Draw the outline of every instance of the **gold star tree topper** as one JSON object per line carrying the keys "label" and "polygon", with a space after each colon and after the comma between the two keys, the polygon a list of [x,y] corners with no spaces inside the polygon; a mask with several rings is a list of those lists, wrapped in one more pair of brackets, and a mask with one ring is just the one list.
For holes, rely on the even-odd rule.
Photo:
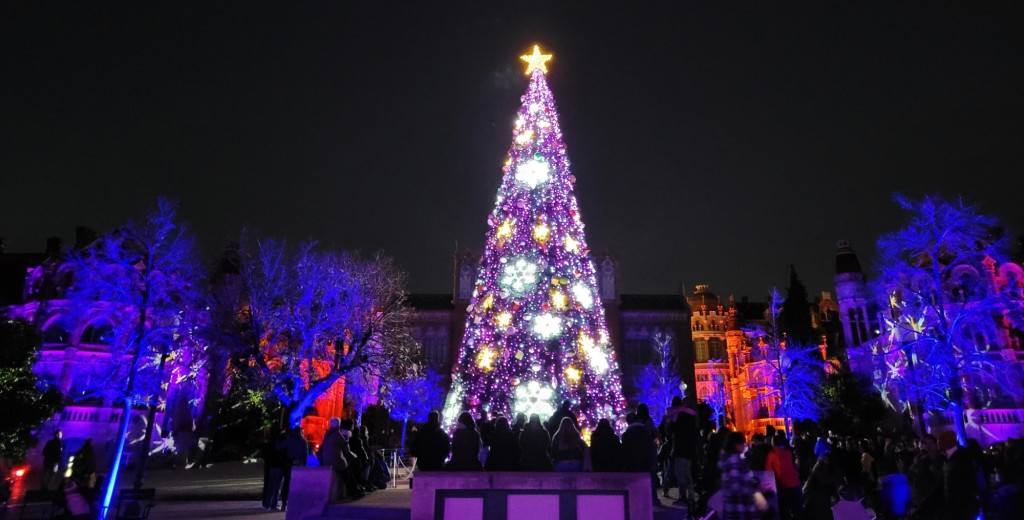
{"label": "gold star tree topper", "polygon": [[519,58],[527,63],[525,75],[530,75],[535,69],[545,74],[547,73],[547,69],[546,62],[552,59],[552,54],[542,54],[539,48],[539,45],[534,45],[532,54],[523,55]]}

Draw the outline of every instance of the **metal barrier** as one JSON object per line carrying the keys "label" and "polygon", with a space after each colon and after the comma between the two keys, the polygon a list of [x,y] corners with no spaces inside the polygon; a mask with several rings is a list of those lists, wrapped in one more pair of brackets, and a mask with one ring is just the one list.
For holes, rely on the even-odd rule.
{"label": "metal barrier", "polygon": [[403,450],[398,448],[383,449],[384,460],[389,461],[391,476],[391,487],[396,488],[399,480],[406,481],[411,478],[414,470],[416,461],[414,457],[404,457]]}

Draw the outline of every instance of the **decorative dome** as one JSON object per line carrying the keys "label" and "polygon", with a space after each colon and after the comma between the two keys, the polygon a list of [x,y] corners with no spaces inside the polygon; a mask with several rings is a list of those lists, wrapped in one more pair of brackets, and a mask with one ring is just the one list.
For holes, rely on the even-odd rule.
{"label": "decorative dome", "polygon": [[692,295],[687,297],[687,301],[691,308],[696,310],[703,306],[709,309],[716,309],[721,305],[721,301],[719,297],[710,291],[710,285],[706,284],[700,284],[695,286],[695,293]]}
{"label": "decorative dome", "polygon": [[862,273],[862,269],[858,257],[851,247],[849,241],[842,240],[837,243],[838,250],[836,256],[836,274],[858,273]]}

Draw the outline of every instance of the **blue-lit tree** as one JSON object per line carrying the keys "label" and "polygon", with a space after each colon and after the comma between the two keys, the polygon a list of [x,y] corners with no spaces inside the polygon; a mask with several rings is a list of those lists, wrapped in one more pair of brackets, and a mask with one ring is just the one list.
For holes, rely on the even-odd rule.
{"label": "blue-lit tree", "polygon": [[445,395],[442,376],[429,369],[422,371],[414,366],[410,371],[398,378],[390,380],[386,384],[384,401],[389,410],[391,418],[402,423],[402,429],[401,448],[405,448],[408,421],[425,422],[430,411],[440,409],[444,403]]}
{"label": "blue-lit tree", "polygon": [[378,396],[380,388],[380,382],[381,376],[374,373],[375,372],[361,367],[348,373],[345,377],[345,398],[346,406],[351,406],[356,413],[356,416],[361,417],[365,409],[378,403]]}
{"label": "blue-lit tree", "polygon": [[156,210],[146,216],[100,238],[88,248],[73,255],[74,281],[68,295],[78,319],[111,325],[110,337],[105,339],[111,349],[107,364],[93,364],[88,368],[98,372],[91,380],[102,382],[95,390],[120,401],[123,407],[119,425],[118,444],[106,483],[102,504],[105,515],[118,479],[120,464],[132,410],[136,404],[146,404],[150,408],[146,431],[140,447],[136,487],[141,486],[153,420],[166,383],[172,371],[184,379],[194,375],[202,362],[203,343],[196,334],[203,318],[205,280],[193,238],[184,227],[177,223],[175,205],[166,199],[159,199]]}
{"label": "blue-lit tree", "polygon": [[304,412],[342,377],[357,371],[360,376],[379,375],[393,365],[408,366],[415,351],[415,345],[408,328],[409,310],[405,304],[404,276],[389,258],[382,255],[364,258],[356,254],[322,250],[312,242],[290,250],[283,242],[262,240],[244,247],[242,253],[242,275],[245,301],[242,317],[249,360],[272,397],[286,409],[289,424],[298,425]]}
{"label": "blue-lit tree", "polygon": [[876,364],[875,379],[887,403],[901,411],[914,403],[919,417],[924,411],[951,411],[961,443],[967,438],[963,411],[969,407],[983,408],[995,405],[1013,405],[1024,396],[1024,375],[1010,350],[1007,333],[1024,323],[1024,302],[1019,265],[1007,270],[1000,268],[1008,261],[1006,239],[996,219],[980,213],[977,207],[931,195],[915,201],[897,194],[896,203],[910,215],[905,227],[881,237],[878,242],[878,265],[881,275],[877,288],[880,299],[890,304],[884,323],[886,333],[871,346]]}
{"label": "blue-lit tree", "polygon": [[728,399],[728,395],[725,376],[720,373],[715,373],[710,375],[711,383],[711,391],[701,400],[711,410],[711,420],[715,422],[716,429],[721,429],[723,422],[726,418],[726,414]]}
{"label": "blue-lit tree", "polygon": [[680,378],[675,366],[675,359],[671,351],[672,337],[659,333],[652,338],[652,347],[657,357],[655,362],[643,367],[634,380],[636,391],[635,399],[647,405],[653,420],[658,421],[663,417],[673,396],[682,396],[680,385]]}
{"label": "blue-lit tree", "polygon": [[823,402],[820,395],[820,389],[825,376],[825,362],[820,348],[816,346],[806,346],[794,341],[787,341],[780,329],[779,317],[784,301],[778,291],[773,289],[771,293],[767,315],[769,328],[759,344],[754,346],[758,351],[758,356],[764,363],[765,368],[763,377],[750,383],[761,390],[760,395],[755,402],[776,402],[775,416],[783,418],[787,436],[791,435],[792,422],[798,420],[817,420],[821,417]]}

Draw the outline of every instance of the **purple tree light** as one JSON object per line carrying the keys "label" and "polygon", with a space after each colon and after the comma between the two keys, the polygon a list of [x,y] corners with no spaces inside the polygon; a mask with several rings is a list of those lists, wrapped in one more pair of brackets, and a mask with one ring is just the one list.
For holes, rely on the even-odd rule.
{"label": "purple tree light", "polygon": [[532,55],[524,56],[530,78],[513,130],[513,141],[503,166],[503,176],[493,211],[489,215],[485,247],[480,263],[444,414],[448,424],[463,410],[507,415],[517,412],[550,415],[563,400],[573,402],[581,424],[593,427],[600,417],[616,417],[624,407],[618,365],[609,339],[604,312],[597,291],[595,270],[584,235],[584,227],[573,188],[576,178],[571,174],[553,97],[545,78],[547,59],[536,46]]}
{"label": "purple tree light", "polygon": [[445,396],[442,384],[442,377],[438,374],[429,369],[422,373],[418,369],[414,369],[403,377],[392,381],[387,385],[385,403],[389,409],[390,417],[402,423],[401,447],[404,453],[408,421],[421,422],[426,421],[429,412],[439,408],[443,403]]}

